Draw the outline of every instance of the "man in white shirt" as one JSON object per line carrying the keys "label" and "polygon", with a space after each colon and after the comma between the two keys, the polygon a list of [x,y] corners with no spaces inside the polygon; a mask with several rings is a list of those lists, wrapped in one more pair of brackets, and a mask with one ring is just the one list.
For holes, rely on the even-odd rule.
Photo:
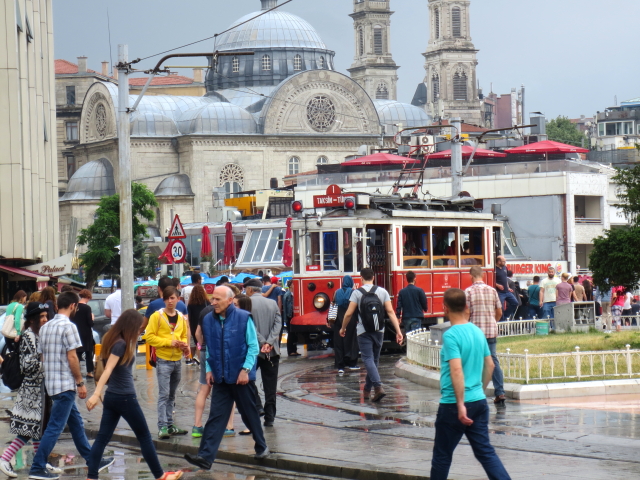
{"label": "man in white shirt", "polygon": [[121,314],[122,310],[121,302],[122,296],[120,287],[117,290],[106,298],[104,306],[105,310],[105,316],[111,320],[111,325],[114,325]]}
{"label": "man in white shirt", "polygon": [[201,274],[195,273],[190,276],[192,281],[191,285],[185,286],[181,291],[181,296],[185,305],[188,305],[190,295],[195,285],[201,285],[202,281]]}

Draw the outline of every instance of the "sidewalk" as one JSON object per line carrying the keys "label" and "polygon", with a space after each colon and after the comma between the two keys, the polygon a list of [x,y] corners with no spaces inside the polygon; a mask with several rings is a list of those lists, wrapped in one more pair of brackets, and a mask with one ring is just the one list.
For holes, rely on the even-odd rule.
{"label": "sidewalk", "polygon": [[[394,363],[399,357],[383,357],[382,375],[388,394],[379,406],[363,401],[360,390],[365,371],[337,376],[331,367],[333,358],[282,360],[276,427],[265,429],[268,444],[274,455],[260,463],[270,467],[310,474],[355,479],[411,480],[428,478],[434,433],[432,426],[439,397],[438,392],[393,376]],[[638,419],[627,411],[616,412],[547,405],[510,402],[505,412],[497,413],[493,407],[491,418],[492,441],[513,479],[609,479],[638,478],[640,474]],[[185,367],[176,406],[178,426],[191,430],[194,400],[197,391],[198,367]],[[152,432],[156,432],[156,371],[136,370],[135,375],[139,399]],[[455,452],[450,478],[458,480],[487,478],[467,443],[462,443]],[[224,438],[218,458],[255,465],[252,437]],[[196,452],[200,441],[189,435],[156,442],[159,450],[178,453]],[[88,413],[82,403],[81,408],[89,435],[97,432],[101,409]],[[113,440],[137,446],[136,439],[123,421]],[[244,427],[236,413],[236,432]],[[3,396],[4,408],[10,406],[10,400]]]}

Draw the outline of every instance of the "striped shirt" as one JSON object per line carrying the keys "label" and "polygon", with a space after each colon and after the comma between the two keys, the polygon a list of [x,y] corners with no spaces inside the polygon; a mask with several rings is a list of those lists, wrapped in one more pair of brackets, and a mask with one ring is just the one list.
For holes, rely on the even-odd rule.
{"label": "striped shirt", "polygon": [[40,330],[40,345],[43,355],[43,362],[45,374],[45,384],[48,395],[53,396],[68,391],[76,391],[76,382],[70,369],[67,352],[83,347],[76,326],[65,315],[57,314],[52,320],[44,324]]}
{"label": "striped shirt", "polygon": [[476,282],[465,290],[467,301],[467,305],[470,311],[470,321],[481,329],[487,338],[496,338],[498,335],[498,329],[495,317],[495,310],[502,307],[497,291],[480,280],[480,282]]}

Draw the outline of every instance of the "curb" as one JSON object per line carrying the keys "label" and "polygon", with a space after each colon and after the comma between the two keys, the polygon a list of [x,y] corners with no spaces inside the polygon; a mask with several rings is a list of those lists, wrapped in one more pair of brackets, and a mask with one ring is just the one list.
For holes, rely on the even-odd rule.
{"label": "curb", "polygon": [[[218,452],[217,459],[248,465],[260,466],[283,470],[310,475],[318,475],[355,480],[429,480],[430,476],[415,475],[399,473],[390,469],[371,470],[368,465],[355,463],[332,459],[321,459],[275,452],[267,458],[262,460],[256,460],[252,454],[248,454],[226,451],[221,448]],[[162,452],[183,455],[187,453],[197,454],[198,450],[197,446],[162,441],[155,439],[153,443],[158,452]],[[139,443],[135,436],[114,432],[111,442],[118,442],[132,446],[139,447]],[[99,431],[92,429],[85,429],[88,438],[94,439]]]}

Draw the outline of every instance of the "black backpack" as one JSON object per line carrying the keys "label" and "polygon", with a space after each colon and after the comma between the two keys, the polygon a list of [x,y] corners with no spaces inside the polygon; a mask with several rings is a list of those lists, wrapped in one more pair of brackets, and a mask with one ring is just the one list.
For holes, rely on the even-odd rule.
{"label": "black backpack", "polygon": [[4,360],[1,367],[2,377],[3,384],[12,390],[18,390],[23,382],[24,376],[21,371],[20,362],[19,341],[18,343],[8,339],[2,352],[2,356]]}
{"label": "black backpack", "polygon": [[358,308],[361,321],[366,332],[371,333],[379,332],[385,325],[386,312],[382,302],[376,294],[377,286],[374,286],[368,291],[362,287],[358,289],[362,294]]}

